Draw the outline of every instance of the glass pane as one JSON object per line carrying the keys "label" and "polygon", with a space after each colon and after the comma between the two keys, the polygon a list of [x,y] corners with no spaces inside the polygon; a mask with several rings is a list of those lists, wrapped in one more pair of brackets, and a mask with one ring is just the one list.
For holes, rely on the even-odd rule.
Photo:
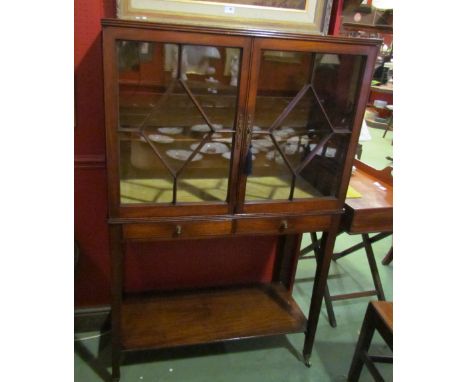
{"label": "glass pane", "polygon": [[358,95],[361,73],[364,62],[364,58],[360,56],[348,55],[326,54],[322,54],[316,56],[313,80],[313,86],[333,126],[340,129],[351,129]]}
{"label": "glass pane", "polygon": [[275,146],[270,136],[263,134],[253,134],[251,142],[252,164],[252,173],[248,178],[245,197],[246,200],[287,200],[290,194],[291,174],[283,157]]}
{"label": "glass pane", "polygon": [[[227,129],[234,129],[237,102],[237,87],[239,75],[240,48],[221,48],[205,46],[184,45],[182,49],[183,53],[182,68],[182,76],[186,81],[187,86],[211,122],[217,126]],[[177,49],[176,45],[166,45],[172,49]]]}
{"label": "glass pane", "polygon": [[[214,201],[222,202],[226,201],[228,185],[229,167],[231,157],[232,141],[232,134],[226,133],[215,133],[201,147],[198,161],[197,158],[188,165],[178,178],[177,187],[178,201],[183,202]],[[198,142],[191,145],[192,150],[201,143]]]}
{"label": "glass pane", "polygon": [[[330,195],[336,195],[339,185],[339,181],[346,154],[346,149],[349,143],[350,135],[340,134],[336,134],[331,137],[323,148],[319,150],[317,155],[301,170],[298,180],[298,184],[302,184],[302,187],[308,187],[310,186],[320,194],[325,196]],[[300,193],[294,193],[294,198],[303,198]]]}
{"label": "glass pane", "polygon": [[229,172],[237,103],[240,49],[128,41],[120,41],[117,47],[119,64],[119,120],[121,203],[151,203],[224,202],[227,198]]}
{"label": "glass pane", "polygon": [[[251,144],[251,149],[256,158],[252,163],[252,172],[247,179],[245,200],[297,199],[330,196],[336,195],[349,140],[358,94],[358,86],[364,61],[360,56],[273,51],[262,51]],[[270,144],[268,151],[260,145],[262,141]]]}

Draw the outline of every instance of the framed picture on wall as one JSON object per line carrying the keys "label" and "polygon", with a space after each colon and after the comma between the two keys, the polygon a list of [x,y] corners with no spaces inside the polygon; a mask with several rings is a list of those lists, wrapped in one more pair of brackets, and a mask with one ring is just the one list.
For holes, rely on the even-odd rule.
{"label": "framed picture on wall", "polygon": [[176,24],[193,25],[200,25],[248,30],[255,30],[276,31],[307,34],[327,34],[332,2],[332,0],[117,0],[117,14],[118,18]]}

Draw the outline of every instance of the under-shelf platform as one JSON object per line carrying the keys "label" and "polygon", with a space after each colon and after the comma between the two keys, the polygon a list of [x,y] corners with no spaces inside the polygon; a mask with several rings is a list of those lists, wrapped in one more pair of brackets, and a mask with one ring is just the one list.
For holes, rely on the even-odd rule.
{"label": "under-shelf platform", "polygon": [[261,284],[263,285],[246,286],[166,293],[151,296],[127,297],[122,304],[122,345],[125,350],[172,347],[243,338],[301,332],[306,329],[306,318],[287,290],[281,284]]}

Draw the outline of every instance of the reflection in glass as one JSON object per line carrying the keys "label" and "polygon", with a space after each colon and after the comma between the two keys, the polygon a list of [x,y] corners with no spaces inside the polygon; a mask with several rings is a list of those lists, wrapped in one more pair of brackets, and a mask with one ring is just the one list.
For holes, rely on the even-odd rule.
{"label": "reflection in glass", "polygon": [[120,41],[118,45],[119,89],[119,118],[121,203],[152,203],[223,202],[227,200],[230,159],[234,134],[237,103],[238,63],[240,59],[240,49],[205,46],[183,45],[128,41]]}
{"label": "reflection in glass", "polygon": [[[358,86],[364,62],[361,56],[329,54],[317,54],[297,52],[264,51],[262,56],[251,141],[252,150],[256,150],[256,159],[253,163],[252,172],[247,178],[245,199],[252,201],[278,199],[288,200],[336,195],[338,182],[341,177],[342,168],[351,131],[358,94]],[[262,141],[269,145],[268,149],[262,146]]]}

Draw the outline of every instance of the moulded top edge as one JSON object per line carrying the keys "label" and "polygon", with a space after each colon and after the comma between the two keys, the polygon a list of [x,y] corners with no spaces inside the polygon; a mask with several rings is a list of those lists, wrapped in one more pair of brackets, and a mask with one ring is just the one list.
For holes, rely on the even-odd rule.
{"label": "moulded top edge", "polygon": [[347,37],[327,36],[321,35],[294,33],[262,29],[240,29],[225,27],[195,26],[178,24],[171,24],[157,23],[149,21],[140,21],[121,19],[102,19],[100,24],[104,27],[109,27],[134,28],[188,32],[195,32],[254,37],[259,37],[280,38],[327,42],[334,43],[343,43],[361,45],[379,46],[383,41],[380,39],[356,38]]}

